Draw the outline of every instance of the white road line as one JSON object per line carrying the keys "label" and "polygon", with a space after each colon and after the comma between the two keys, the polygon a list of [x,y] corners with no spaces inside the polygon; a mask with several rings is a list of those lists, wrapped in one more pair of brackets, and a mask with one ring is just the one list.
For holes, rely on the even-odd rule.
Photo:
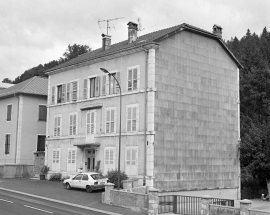
{"label": "white road line", "polygon": [[37,210],[45,212],[52,214],[54,213],[49,211],[48,211],[37,208],[26,205],[23,205],[26,207]]}
{"label": "white road line", "polygon": [[14,203],[14,202],[2,199],[0,199],[2,201],[9,202],[10,203]]}

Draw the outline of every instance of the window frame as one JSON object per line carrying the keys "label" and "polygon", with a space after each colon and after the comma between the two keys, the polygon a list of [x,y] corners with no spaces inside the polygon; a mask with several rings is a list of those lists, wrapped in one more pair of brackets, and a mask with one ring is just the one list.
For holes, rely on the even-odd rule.
{"label": "window frame", "polygon": [[[126,105],[126,132],[137,132],[139,131],[139,104],[133,104],[129,105]],[[129,120],[128,115],[128,109],[131,108],[131,117]],[[136,115],[134,120],[133,118],[133,113],[134,115],[133,111],[134,109],[132,108],[136,108]],[[135,124],[136,122],[136,128],[137,129],[133,130],[133,122],[136,118]],[[131,122],[131,127],[130,125],[131,130],[129,131],[128,128],[128,124],[130,120]]]}
{"label": "window frame", "polygon": [[[73,113],[69,113],[69,120],[68,118],[69,122],[68,131],[68,136],[74,136],[78,134],[78,113],[76,112],[71,112]],[[73,122],[71,126],[70,121],[70,117],[73,116],[72,118],[72,122]],[[74,125],[74,122],[74,116],[76,116],[76,121]],[[72,131],[70,134],[70,130],[72,127]],[[75,127],[75,131],[74,133],[74,129]]]}
{"label": "window frame", "polygon": [[[39,107],[38,121],[42,121],[46,122],[47,120],[47,105],[43,104],[40,104]],[[43,112],[45,112],[42,116],[41,113],[41,107],[45,107],[45,111]]]}
{"label": "window frame", "polygon": [[[97,116],[96,110],[90,110],[86,112],[86,135],[95,135],[96,133],[96,129],[97,131],[96,126],[97,128],[96,117],[97,117],[96,114]],[[94,121],[92,124],[91,114],[93,113],[94,115]],[[94,132],[92,134],[91,130],[92,131],[91,127],[93,123],[93,125],[94,129],[93,127]],[[88,115],[90,115],[90,120],[88,123]],[[88,131],[88,126],[89,128],[89,134]]]}
{"label": "window frame", "polygon": [[[11,143],[10,145],[11,139],[11,133],[6,133],[5,136],[5,153],[4,154],[6,155],[10,155],[10,147]],[[8,140],[10,141],[7,141],[7,139],[8,135],[9,136]]]}
{"label": "window frame", "polygon": [[[7,122],[11,122],[12,118],[12,104],[7,104],[7,111],[6,120]],[[9,106],[10,108],[10,113],[9,110]]]}
{"label": "window frame", "polygon": [[[53,133],[53,137],[61,137],[62,135],[62,114],[57,114],[59,115],[54,115],[54,122]],[[59,126],[57,125],[55,123],[55,118],[58,118],[59,116],[60,120],[60,125]],[[59,130],[59,135],[57,135],[58,133],[58,128]],[[57,130],[56,135],[55,134],[55,130]],[[57,120],[57,124],[58,124],[58,119]]]}
{"label": "window frame", "polygon": [[[135,65],[135,66],[128,67],[127,70],[127,89],[126,87],[127,92],[129,92],[138,91],[140,88],[140,67],[139,65]],[[131,89],[129,89],[129,70],[132,70]],[[137,69],[137,79],[134,79],[134,69]],[[134,81],[137,80],[137,87],[138,88],[134,89]]]}
{"label": "window frame", "polygon": [[[70,96],[70,100],[71,102],[78,101],[79,99],[79,79],[74,79],[76,80],[71,80],[70,83],[70,92],[69,90]],[[76,82],[77,82],[77,91],[75,91],[74,90],[73,83]],[[76,92],[76,99],[75,97],[74,99],[74,94],[75,94],[74,92]]]}
{"label": "window frame", "polygon": [[[116,129],[117,117],[117,107],[108,107],[110,108],[106,108],[105,111],[105,134],[111,134],[116,133]],[[112,110],[114,110],[114,121],[111,120],[112,112],[111,114]],[[110,120],[107,119],[107,112],[110,111]],[[112,125],[112,121],[114,123],[114,127],[113,125],[114,130],[115,131],[111,132]],[[107,132],[107,123],[109,123],[109,132]]]}
{"label": "window frame", "polygon": [[[46,135],[42,134],[38,134],[37,137],[37,146],[36,151],[41,152],[45,152],[46,142]],[[38,149],[42,147],[38,146],[40,145],[39,142],[39,137],[44,137],[44,150],[40,150]]]}

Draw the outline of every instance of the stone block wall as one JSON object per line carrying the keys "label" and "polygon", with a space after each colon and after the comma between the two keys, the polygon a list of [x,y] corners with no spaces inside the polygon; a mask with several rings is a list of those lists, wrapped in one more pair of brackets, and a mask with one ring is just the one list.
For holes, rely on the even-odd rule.
{"label": "stone block wall", "polygon": [[0,178],[28,178],[33,177],[34,173],[34,166],[32,165],[19,165],[13,164],[15,165],[4,164],[6,165],[0,166]]}
{"label": "stone block wall", "polygon": [[[237,66],[224,49],[216,40],[186,31],[181,32],[162,41],[160,46],[156,51],[156,70],[155,117],[154,165],[154,187],[163,190],[171,191],[197,189],[232,188],[238,189],[238,168],[239,164],[237,155],[238,151],[238,125],[239,121],[238,114],[238,94],[239,88],[237,76]],[[237,193],[233,196],[227,198],[237,198]]]}

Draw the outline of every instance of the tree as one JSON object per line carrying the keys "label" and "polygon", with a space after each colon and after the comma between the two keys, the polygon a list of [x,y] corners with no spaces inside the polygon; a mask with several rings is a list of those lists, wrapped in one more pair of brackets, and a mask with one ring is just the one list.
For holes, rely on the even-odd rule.
{"label": "tree", "polygon": [[88,45],[79,45],[75,44],[73,45],[68,45],[68,49],[67,47],[66,52],[63,53],[64,58],[59,59],[61,60],[62,59],[65,61],[67,61],[76,57],[82,54],[90,52],[91,50]]}
{"label": "tree", "polygon": [[8,78],[4,78],[2,82],[3,83],[8,83],[13,84],[13,81]]}

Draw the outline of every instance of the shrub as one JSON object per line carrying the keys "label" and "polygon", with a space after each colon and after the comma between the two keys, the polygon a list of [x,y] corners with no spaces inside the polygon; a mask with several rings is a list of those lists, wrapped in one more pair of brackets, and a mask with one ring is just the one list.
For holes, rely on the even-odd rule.
{"label": "shrub", "polygon": [[[118,187],[118,170],[110,170],[108,171],[106,176],[111,183],[115,184],[115,187]],[[123,182],[121,181],[128,179],[128,177],[125,172],[121,172],[120,170],[120,179],[121,183],[120,187],[123,188]]]}
{"label": "shrub", "polygon": [[43,165],[40,170],[40,174],[43,175],[47,175],[48,172],[50,168],[46,165]]}
{"label": "shrub", "polygon": [[49,181],[59,181],[57,182],[61,181],[62,175],[61,173],[52,173],[54,174],[50,175]]}
{"label": "shrub", "polygon": [[61,181],[60,179],[61,182],[65,180],[70,178],[70,176],[66,175],[68,176],[62,176]]}
{"label": "shrub", "polygon": [[98,159],[97,164],[95,167],[95,172],[100,173],[102,173],[100,169],[100,165],[101,161],[99,160]]}

